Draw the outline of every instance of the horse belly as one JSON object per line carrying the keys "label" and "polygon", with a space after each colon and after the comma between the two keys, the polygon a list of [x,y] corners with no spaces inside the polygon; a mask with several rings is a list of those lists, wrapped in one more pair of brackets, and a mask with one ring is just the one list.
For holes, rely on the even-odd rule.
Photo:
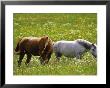
{"label": "horse belly", "polygon": [[62,54],[63,54],[68,57],[73,57],[73,58],[80,54],[81,53],[83,53],[85,51],[84,47],[83,47],[76,43],[69,43],[64,45],[63,43],[62,47],[62,51],[61,49]]}
{"label": "horse belly", "polygon": [[73,46],[67,45],[68,46],[63,46],[62,50],[61,51],[64,56],[69,57],[75,57],[75,55],[74,51]]}
{"label": "horse belly", "polygon": [[39,56],[39,48],[37,47],[31,47],[30,50],[28,50],[30,54],[34,55],[35,56]]}

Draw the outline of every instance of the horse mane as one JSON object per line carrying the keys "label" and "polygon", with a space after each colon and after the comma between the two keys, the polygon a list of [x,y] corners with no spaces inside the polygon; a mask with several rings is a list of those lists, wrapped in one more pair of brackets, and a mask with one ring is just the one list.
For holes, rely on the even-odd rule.
{"label": "horse mane", "polygon": [[92,43],[91,43],[88,41],[81,39],[77,39],[76,41],[82,46],[86,48],[88,50],[92,49],[91,48]]}

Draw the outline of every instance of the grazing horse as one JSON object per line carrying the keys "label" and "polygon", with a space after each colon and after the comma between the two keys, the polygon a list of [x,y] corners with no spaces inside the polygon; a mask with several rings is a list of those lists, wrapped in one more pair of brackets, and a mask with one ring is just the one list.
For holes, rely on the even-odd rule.
{"label": "grazing horse", "polygon": [[78,39],[74,41],[64,41],[66,40],[56,41],[58,42],[54,43],[53,48],[53,52],[54,50],[57,59],[59,60],[62,55],[67,56],[65,57],[70,57],[74,58],[75,57],[79,59],[82,57],[80,56],[86,52],[90,51],[90,52],[96,59],[97,55],[97,48],[95,44],[91,43],[88,41],[82,39]]}
{"label": "grazing horse", "polygon": [[25,37],[20,40],[17,44],[15,51],[17,53],[20,55],[18,62],[18,66],[20,66],[23,58],[26,53],[27,55],[27,59],[25,63],[26,64],[28,64],[30,62],[32,55],[36,56],[40,56],[39,59],[40,59],[40,63],[43,64],[48,63],[48,62],[51,57],[51,55],[53,51],[53,46],[52,48],[53,44],[52,41],[48,36],[44,36],[39,38],[37,37]]}

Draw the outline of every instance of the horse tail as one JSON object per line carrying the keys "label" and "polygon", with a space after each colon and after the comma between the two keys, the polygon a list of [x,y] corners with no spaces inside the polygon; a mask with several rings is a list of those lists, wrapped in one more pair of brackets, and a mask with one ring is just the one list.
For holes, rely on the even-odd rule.
{"label": "horse tail", "polygon": [[20,39],[17,44],[16,49],[15,47],[15,52],[18,52],[19,50],[19,44],[21,40],[22,39]]}

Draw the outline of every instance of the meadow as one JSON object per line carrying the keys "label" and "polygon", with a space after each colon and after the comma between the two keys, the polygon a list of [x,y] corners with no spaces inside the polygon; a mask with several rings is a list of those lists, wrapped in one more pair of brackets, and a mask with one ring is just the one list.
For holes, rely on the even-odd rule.
{"label": "meadow", "polygon": [[[97,14],[95,13],[44,13],[46,14],[42,13],[14,13],[13,16],[13,22],[14,20],[13,27],[14,25],[13,29],[14,35],[13,33],[14,42],[13,40],[14,45],[13,48],[15,48],[17,43],[20,38],[27,36],[41,37],[42,36],[47,35],[55,42],[59,40],[68,40],[83,39],[87,40],[93,43],[97,43]],[[25,65],[26,55],[23,60],[21,67],[18,67],[17,65],[17,61],[19,57],[19,55],[17,55],[13,54],[13,74],[16,75],[97,75],[97,61],[89,52],[84,54],[81,60],[77,60],[76,58],[68,58],[64,56],[63,55],[61,59],[59,62],[57,61],[54,53],[52,55],[50,60],[48,64],[44,65],[41,65],[39,60],[38,57],[39,56],[33,56],[29,65],[27,66]]]}

